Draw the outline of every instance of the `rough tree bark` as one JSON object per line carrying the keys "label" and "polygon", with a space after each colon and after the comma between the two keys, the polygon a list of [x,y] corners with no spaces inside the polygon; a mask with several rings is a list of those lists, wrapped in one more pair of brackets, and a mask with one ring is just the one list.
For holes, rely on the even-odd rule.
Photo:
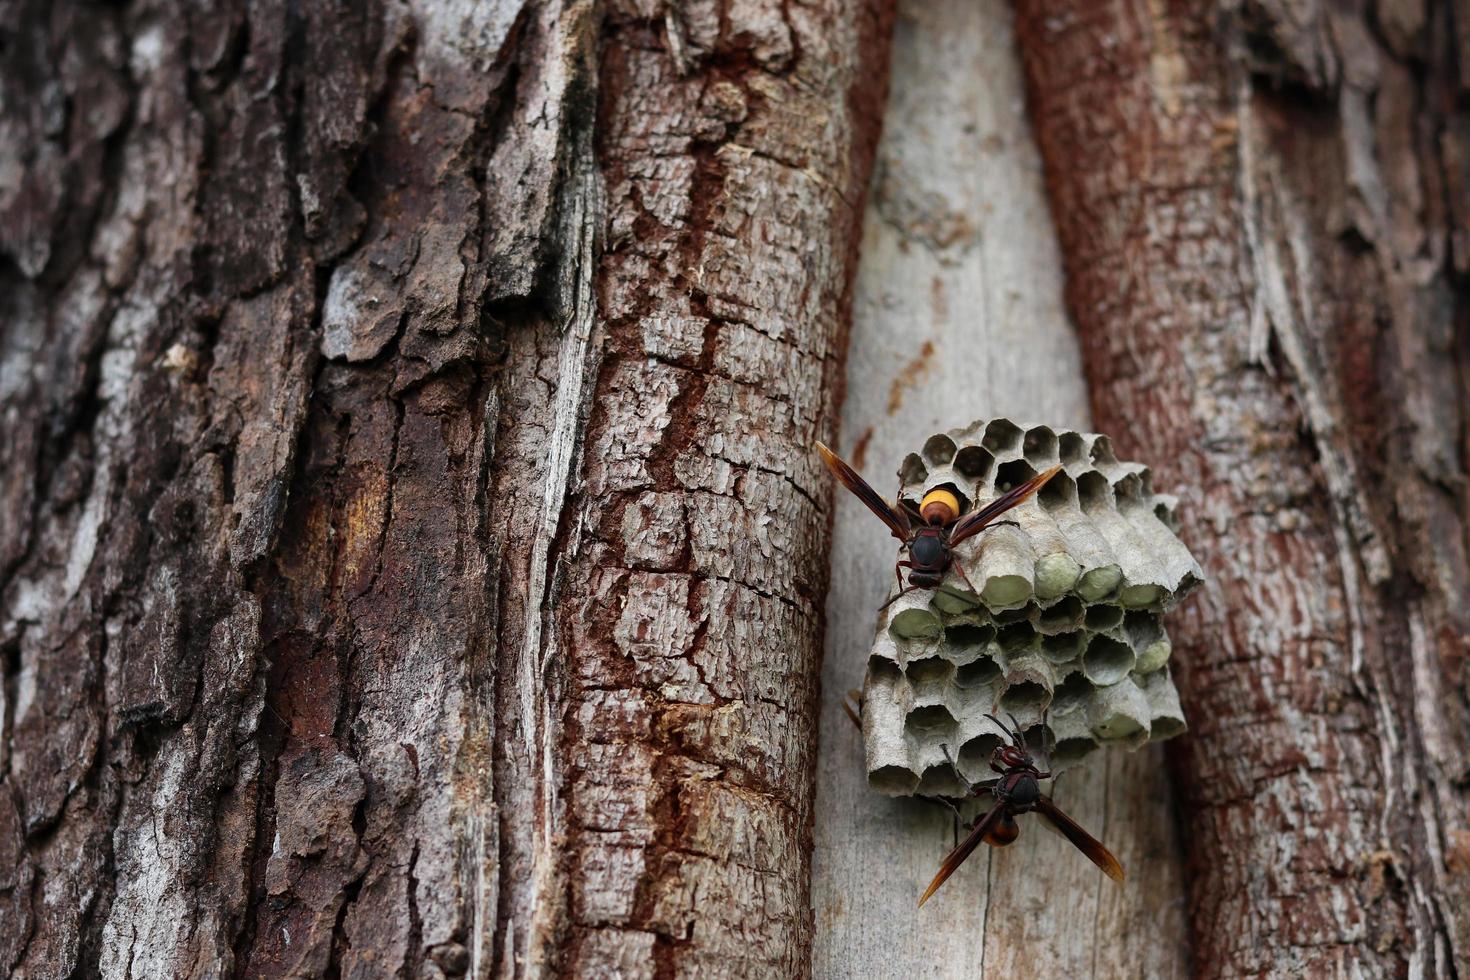
{"label": "rough tree bark", "polygon": [[[1091,429],[1076,337],[1064,309],[1060,255],[1029,124],[1008,2],[901,2],[893,47],[892,88],[877,160],[857,282],[840,445],[886,493],[899,463],[928,434],[995,414]],[[1121,857],[1129,878],[1121,888],[1033,821],[1012,848],[979,851],[922,911],[913,904],[953,841],[951,817],[931,804],[883,799],[866,787],[861,740],[840,707],[845,691],[861,686],[878,605],[892,583],[893,540],[854,496],[842,495],[835,511],[818,776],[813,901],[818,926],[814,965],[818,976],[1031,977],[1179,977],[1189,975],[1184,883],[1172,797],[1160,746],[1133,753],[1108,751],[1055,784],[1059,802]]]}
{"label": "rough tree bark", "polygon": [[1186,830],[1195,962],[1202,975],[1465,976],[1470,970],[1470,707],[1467,697],[1467,392],[1466,276],[1470,265],[1470,125],[1464,111],[1470,55],[1470,11],[1463,3],[1321,3],[1293,0],[1238,4],[1021,0],[1017,27],[1031,82],[1032,109],[1068,271],[1067,298],[1082,337],[1095,420],[1127,451],[1156,462],[1167,485],[1183,489],[1185,532],[1209,574],[1175,635],[1180,682],[1194,730],[1175,752]]}
{"label": "rough tree bark", "polygon": [[[1467,691],[1466,277],[1470,272],[1470,12],[1462,2],[1018,0],[1017,30],[1096,424],[1184,496],[1185,535],[1211,574],[1174,629],[1192,733],[1175,752],[1188,874],[1175,867],[1166,789],[1145,753],[1063,787],[1148,885],[1057,904],[1082,886],[1034,840],[991,860],[984,902],[943,926],[898,910],[943,847],[943,823],[857,793],[856,743],[831,709],[853,676],[856,591],[835,599],[821,765],[813,748],[830,485],[807,450],[830,431],[887,58],[885,0],[552,0],[81,5],[14,0],[0,9],[0,969],[17,976],[736,975],[1046,968],[1069,974],[1185,973],[1190,955],[1173,897],[1185,889],[1196,972],[1463,976],[1470,972],[1470,707]],[[912,134],[878,185],[857,381],[877,377],[882,413],[850,404],[845,446],[884,461],[912,430],[950,425],[973,375],[942,373],[927,396],[914,387],[965,345],[1033,316],[1047,362],[986,355],[997,400],[963,407],[1084,420],[1043,225],[1018,122],[971,134],[899,96]],[[1004,32],[1004,11],[916,5],[906,73],[922,87],[943,44],[985,64],[972,98],[991,109],[1012,81],[1001,54],[965,52],[966,31]],[[976,150],[1003,159],[977,193],[1026,230],[951,201]],[[852,502],[844,500],[836,556],[851,589],[869,573]],[[936,344],[886,326],[929,303]],[[811,897],[812,778],[835,809],[820,818]],[[967,295],[993,308],[962,332],[948,318]],[[935,132],[955,138],[954,174],[936,167]],[[1048,394],[1004,385],[1044,365]],[[1026,276],[1029,305],[1013,307],[1007,277]]]}
{"label": "rough tree bark", "polygon": [[5,430],[0,455],[0,969],[21,976],[305,976],[800,973],[808,969],[812,744],[829,485],[806,450],[830,429],[859,219],[886,71],[884,3],[370,3],[53,5],[35,0],[0,7],[0,394]]}

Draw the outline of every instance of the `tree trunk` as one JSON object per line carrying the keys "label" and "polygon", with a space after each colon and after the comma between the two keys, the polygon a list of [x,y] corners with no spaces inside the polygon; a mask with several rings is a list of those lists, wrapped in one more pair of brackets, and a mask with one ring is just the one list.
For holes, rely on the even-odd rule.
{"label": "tree trunk", "polygon": [[[22,977],[1015,975],[1470,975],[1470,752],[1466,278],[1470,271],[1470,12],[1462,2],[1016,0],[1015,38],[1005,6],[904,1],[888,135],[863,219],[887,76],[888,0],[548,0],[80,5],[15,0],[0,11],[0,971]],[[1191,731],[1170,753],[1181,820],[1157,749],[1121,756],[1061,781],[1060,800],[1124,858],[1130,882],[1117,890],[1044,833],[974,859],[921,914],[910,905],[950,841],[947,816],[869,794],[840,696],[858,683],[892,543],[818,468],[811,441],[831,438],[844,384],[842,447],[876,476],[924,433],[999,412],[1097,428],[1156,470],[1210,579],[1171,624]]]}
{"label": "tree trunk", "polygon": [[1095,420],[1127,451],[1156,464],[1165,485],[1182,491],[1185,531],[1209,577],[1176,629],[1180,685],[1194,730],[1173,753],[1184,809],[1195,960],[1202,975],[1466,975],[1470,966],[1470,713],[1467,701],[1466,416],[1465,272],[1470,271],[1470,128],[1463,107],[1470,50],[1470,9],[1445,3],[1321,5],[1305,0],[1229,5],[1020,0],[1018,29],[1068,275],[1067,300],[1081,334]]}
{"label": "tree trunk", "polygon": [[[1064,311],[1060,257],[1028,122],[1009,6],[1001,0],[964,4],[911,0],[901,4],[893,56],[893,83],[866,221],[842,418],[843,448],[885,494],[901,460],[930,433],[995,415],[1091,429],[1076,339]],[[1127,868],[1128,882],[1119,888],[1037,822],[1026,820],[1020,841],[1005,850],[984,848],[918,913],[913,905],[954,840],[951,814],[933,804],[885,799],[867,789],[861,739],[840,708],[844,692],[861,686],[877,608],[892,584],[893,540],[856,498],[846,494],[837,500],[828,613],[813,890],[817,929],[815,971],[819,976],[1032,977],[1181,977],[1189,974],[1182,864],[1161,748],[1100,753],[1089,766],[1059,779],[1054,791],[1061,805],[1115,852]]]}
{"label": "tree trunk", "polygon": [[311,3],[85,9],[28,2],[4,8],[0,271],[2,729],[0,740],[0,966],[19,976],[740,975],[806,972],[811,939],[808,885],[817,656],[829,488],[808,448],[831,431],[859,219],[885,79],[884,4],[592,4]]}

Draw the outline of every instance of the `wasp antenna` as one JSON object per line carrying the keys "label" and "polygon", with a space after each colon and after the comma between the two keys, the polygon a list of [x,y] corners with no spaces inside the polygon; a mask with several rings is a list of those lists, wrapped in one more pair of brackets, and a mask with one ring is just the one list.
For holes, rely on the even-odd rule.
{"label": "wasp antenna", "polygon": [[1012,731],[1015,737],[1017,748],[1027,749],[1024,741],[1024,737],[1018,722],[1015,718],[1013,714],[1008,712],[1007,716],[1010,720],[1012,725]]}
{"label": "wasp antenna", "polygon": [[986,713],[985,717],[989,718],[1014,744],[1015,741],[1015,735],[1001,720],[991,713]]}
{"label": "wasp antenna", "polygon": [[1050,731],[1048,724],[1049,714],[1049,707],[1043,710],[1042,719],[1041,748],[1044,755],[1044,762],[1047,770],[1051,769],[1050,754],[1055,748],[1055,739],[1054,732],[1050,746],[1047,742],[1047,736]]}
{"label": "wasp antenna", "polygon": [[916,586],[907,586],[882,604],[879,608],[879,612],[881,612],[904,595],[913,590]]}

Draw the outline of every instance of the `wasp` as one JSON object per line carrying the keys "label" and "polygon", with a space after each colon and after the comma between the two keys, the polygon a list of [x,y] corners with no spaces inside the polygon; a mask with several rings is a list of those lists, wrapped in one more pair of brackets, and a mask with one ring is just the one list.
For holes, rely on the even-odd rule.
{"label": "wasp", "polygon": [[1118,882],[1124,881],[1124,871],[1119,861],[1107,848],[1057,807],[1051,799],[1040,792],[1039,781],[1053,775],[1038,768],[1026,746],[1013,715],[1010,729],[992,715],[987,715],[1011,741],[995,749],[990,764],[999,777],[975,786],[989,789],[996,801],[984,816],[975,821],[968,836],[945,857],[938,872],[919,900],[921,907],[983,841],[994,846],[1007,846],[1018,838],[1020,829],[1015,816],[1034,811],[1064,836],[1109,877]]}
{"label": "wasp", "polygon": [[[956,493],[944,487],[931,489],[917,505],[900,496],[896,506],[890,505],[848,464],[819,441],[817,448],[824,462],[842,484],[855,494],[891,531],[902,543],[910,558],[895,562],[895,572],[900,590],[884,607],[912,589],[940,587],[946,571],[952,567],[972,592],[979,593],[970,582],[960,563],[953,558],[953,547],[992,525],[996,518],[1033,495],[1062,469],[1056,466],[1007,491],[983,507],[961,516],[961,503]],[[908,587],[904,586],[902,568],[909,568]]]}

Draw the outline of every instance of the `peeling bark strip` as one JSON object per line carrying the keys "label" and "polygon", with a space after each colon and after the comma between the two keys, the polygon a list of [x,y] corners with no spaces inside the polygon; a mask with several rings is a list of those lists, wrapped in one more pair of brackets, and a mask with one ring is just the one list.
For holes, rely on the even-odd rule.
{"label": "peeling bark strip", "polygon": [[1032,86],[1032,105],[1069,273],[1068,298],[1083,337],[1096,421],[1127,452],[1158,462],[1165,482],[1187,496],[1180,512],[1209,580],[1175,632],[1192,733],[1177,749],[1190,858],[1196,966],[1207,975],[1465,976],[1470,970],[1470,712],[1467,696],[1465,405],[1470,404],[1464,322],[1470,128],[1461,106],[1466,89],[1463,12],[1444,3],[1375,5],[1374,12],[1297,0],[1244,5],[1239,20],[1198,4],[1021,1],[1018,26]]}
{"label": "peeling bark strip", "polygon": [[828,492],[807,452],[830,418],[862,197],[883,92],[884,4],[689,3],[657,14],[582,0],[482,3],[134,3],[117,10],[26,0],[0,10],[0,421],[0,973],[28,976],[402,976],[803,972],[810,940],[807,888],[816,649]]}

